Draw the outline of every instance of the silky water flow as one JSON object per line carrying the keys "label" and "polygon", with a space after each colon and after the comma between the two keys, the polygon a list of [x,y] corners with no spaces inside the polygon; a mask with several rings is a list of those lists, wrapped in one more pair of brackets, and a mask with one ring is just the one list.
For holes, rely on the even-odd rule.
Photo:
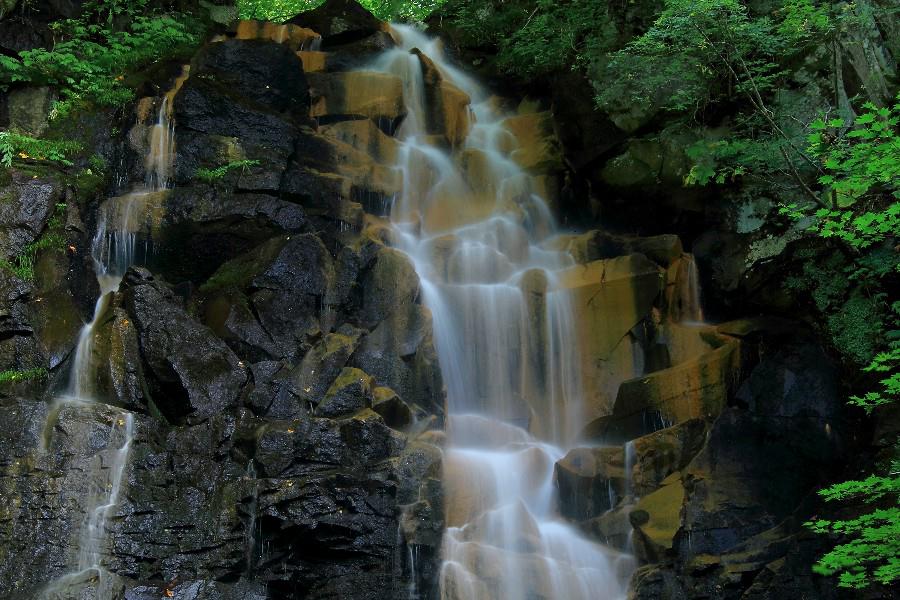
{"label": "silky water flow", "polygon": [[[84,325],[79,335],[66,388],[55,400],[44,436],[46,445],[52,433],[52,420],[65,408],[88,410],[105,399],[98,397],[95,387],[99,357],[95,342],[99,326],[107,312],[113,293],[117,291],[125,273],[130,266],[144,262],[150,250],[147,244],[139,245],[139,238],[147,239],[150,225],[161,209],[170,184],[175,153],[172,101],[187,73],[186,67],[172,90],[159,99],[155,122],[149,129],[144,183],[123,196],[110,198],[101,205],[98,217],[97,231],[92,241],[91,255],[100,291],[91,322]],[[85,515],[76,543],[77,554],[74,558],[71,571],[52,582],[43,590],[42,598],[49,600],[64,600],[83,597],[86,592],[95,600],[111,600],[116,597],[115,579],[106,568],[104,561],[109,541],[106,534],[109,522],[119,501],[134,435],[134,414],[119,408],[107,406],[111,418],[107,447],[92,458],[91,479],[83,504]]]}
{"label": "silky water flow", "polygon": [[[557,229],[550,211],[528,175],[511,159],[518,142],[506,127],[497,102],[468,77],[448,63],[437,40],[429,39],[413,27],[394,25],[393,32],[399,45],[378,57],[377,70],[401,77],[407,114],[396,133],[401,145],[397,166],[403,177],[403,192],[392,201],[391,218],[399,248],[410,256],[420,277],[423,300],[432,313],[435,341],[448,396],[448,444],[443,457],[447,524],[442,550],[441,597],[447,600],[498,599],[612,600],[625,598],[634,558],[588,540],[558,516],[554,467],[585,421],[580,384],[579,327],[559,275],[575,263],[567,253],[548,249]],[[422,61],[414,48],[432,60],[443,81],[467,94],[472,101],[462,114],[445,118],[468,127],[466,138],[449,151],[427,133],[436,106],[429,106]]]}

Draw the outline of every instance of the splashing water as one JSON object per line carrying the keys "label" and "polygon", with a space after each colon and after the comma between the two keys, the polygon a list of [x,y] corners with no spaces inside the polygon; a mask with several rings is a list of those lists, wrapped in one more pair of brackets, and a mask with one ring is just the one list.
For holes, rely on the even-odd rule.
{"label": "splashing water", "polygon": [[[440,583],[442,599],[494,598],[508,600],[543,598],[612,600],[626,597],[627,578],[634,566],[632,558],[585,539],[557,516],[554,465],[585,421],[581,396],[578,327],[560,272],[575,263],[567,253],[548,250],[542,245],[556,232],[552,214],[527,175],[511,157],[518,144],[494,101],[475,82],[445,61],[439,41],[427,38],[412,27],[395,25],[392,30],[399,46],[380,55],[375,69],[401,77],[407,114],[397,132],[401,144],[397,166],[403,177],[403,191],[392,204],[391,215],[399,248],[410,256],[420,277],[424,302],[432,312],[435,342],[448,395],[448,447],[443,458],[448,530],[445,535]],[[424,69],[436,69],[442,93],[466,94],[471,102],[454,115],[452,102],[430,103]],[[466,134],[436,141],[434,122],[449,123]]]}

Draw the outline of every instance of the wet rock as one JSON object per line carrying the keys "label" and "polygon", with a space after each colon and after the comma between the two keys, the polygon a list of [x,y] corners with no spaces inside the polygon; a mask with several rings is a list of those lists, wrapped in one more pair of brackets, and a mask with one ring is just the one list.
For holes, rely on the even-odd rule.
{"label": "wet rock", "polygon": [[439,136],[445,145],[452,148],[459,146],[465,139],[471,126],[469,113],[471,100],[467,94],[445,79],[438,68],[430,58],[418,49],[414,49],[410,52],[418,57],[423,77],[426,114],[424,126],[427,134],[434,136]]}
{"label": "wet rock", "polygon": [[198,284],[209,278],[219,266],[278,234],[299,232],[306,225],[306,215],[302,207],[269,195],[251,193],[229,194],[202,186],[182,186],[173,190],[166,203],[166,212],[153,261],[154,266],[172,280],[191,280]]}
{"label": "wet rock", "polygon": [[808,420],[813,426],[817,422],[822,426],[829,423],[835,426],[841,415],[841,404],[837,392],[837,380],[833,366],[821,348],[813,343],[794,342],[784,345],[773,353],[765,355],[736,393],[735,402],[756,414],[774,417],[795,418],[801,423]]}
{"label": "wet rock", "polygon": [[613,403],[607,392],[608,387],[604,381],[608,361],[622,341],[637,324],[648,316],[663,287],[663,275],[660,268],[642,255],[633,254],[612,259],[595,261],[583,266],[579,265],[559,274],[561,287],[571,292],[575,319],[582,324],[580,346],[584,362],[581,366],[585,399],[591,417],[609,413]]}
{"label": "wet rock", "polygon": [[386,426],[380,416],[370,410],[365,410],[343,421],[323,418],[304,418],[284,423],[275,423],[263,429],[258,438],[255,456],[264,476],[271,477],[295,477],[308,473],[336,468],[342,466],[349,470],[370,466],[385,460],[401,451],[405,444],[404,438]]}
{"label": "wet rock", "polygon": [[344,368],[326,392],[324,397],[316,409],[316,415],[333,418],[355,413],[361,410],[372,406],[372,393],[373,381],[371,377],[361,370],[354,368]]}
{"label": "wet rock", "polygon": [[309,93],[301,62],[296,54],[281,44],[258,40],[244,40],[236,39],[208,44],[193,57],[191,65],[191,78],[213,80],[251,102],[276,112],[303,115],[309,107]]}
{"label": "wet rock", "polygon": [[[32,285],[5,269],[0,269],[0,362],[5,369],[22,370],[38,368],[47,364],[47,359],[35,334],[35,328],[32,324],[34,314],[29,305],[35,291]],[[27,381],[20,384],[6,383],[0,395],[15,395],[19,393],[27,393],[32,386]]]}
{"label": "wet rock", "polygon": [[125,306],[135,322],[142,355],[146,365],[145,373],[154,405],[172,422],[198,422],[237,405],[240,390],[248,377],[243,365],[227,346],[208,329],[193,320],[175,300],[171,292],[162,284],[152,279],[148,272],[135,269],[124,290]]}
{"label": "wet rock", "polygon": [[57,202],[61,199],[62,189],[57,181],[47,178],[33,179],[13,170],[10,184],[0,188],[0,255],[10,261],[22,252],[25,246],[35,241],[44,230]]}
{"label": "wet rock", "polygon": [[[190,181],[199,167],[216,168],[232,160],[255,158],[263,164],[251,174],[255,181],[252,189],[276,189],[287,158],[291,154],[299,126],[307,121],[309,94],[300,59],[288,48],[277,43],[257,40],[229,40],[209,44],[195,58],[190,76],[175,97],[174,108],[179,159],[177,165],[179,180]],[[229,144],[228,139],[237,141],[238,148],[229,151]]]}
{"label": "wet rock", "polygon": [[789,515],[821,478],[835,454],[835,442],[823,421],[761,416],[740,409],[728,408],[718,418],[710,431],[706,445],[683,472],[687,495],[684,507],[683,526],[691,538],[677,548],[681,555],[690,556],[703,553],[721,554],[745,540],[776,525]]}
{"label": "wet rock", "polygon": [[668,424],[678,424],[690,419],[714,417],[720,413],[736,390],[741,375],[742,361],[739,341],[727,340],[716,349],[676,366],[623,382],[620,387],[606,433],[611,439],[628,440]]}
{"label": "wet rock", "polygon": [[634,528],[634,542],[635,552],[639,559],[645,562],[657,562],[671,554],[676,535],[682,524],[681,513],[685,497],[685,493],[680,474],[676,472],[666,478],[656,490],[640,499],[635,507],[629,512],[629,518]]}
{"label": "wet rock", "polygon": [[577,521],[589,519],[613,508],[620,497],[625,495],[624,472],[624,460],[622,448],[615,447],[605,448],[577,448],[572,450],[554,466],[559,491],[560,513],[566,518]]}
{"label": "wet rock", "polygon": [[34,137],[40,137],[46,130],[48,126],[48,119],[55,94],[50,87],[42,86],[38,87],[26,87],[10,91],[8,99],[9,128]]}
{"label": "wet rock", "polygon": [[320,128],[322,135],[333,138],[350,145],[356,149],[367,154],[378,162],[387,165],[395,165],[398,148],[398,142],[384,133],[369,119],[354,119],[326,125]]}
{"label": "wet rock", "polygon": [[124,406],[131,410],[144,410],[150,400],[145,393],[146,383],[144,379],[143,364],[139,342],[139,335],[128,312],[119,306],[113,306],[100,322],[94,338],[94,356],[105,360],[96,361],[93,366],[95,373],[93,381],[95,397]]}
{"label": "wet rock", "polygon": [[307,215],[323,218],[315,224],[334,230],[336,234],[361,231],[363,227],[363,208],[357,201],[365,202],[369,207],[384,204],[399,190],[401,182],[397,171],[372,159],[368,154],[359,150],[335,137],[304,134],[298,138],[293,157],[279,183],[279,189],[282,196],[303,204]]}
{"label": "wet rock", "polygon": [[309,405],[314,406],[319,403],[333,382],[339,375],[357,347],[362,331],[347,326],[342,328],[337,332],[326,335],[307,352],[300,363],[290,374],[291,381],[294,393]]}
{"label": "wet rock", "polygon": [[379,20],[357,2],[353,0],[329,0],[315,9],[301,13],[287,22],[312,29],[323,36],[323,43],[334,45],[350,42],[368,37],[377,32],[386,30],[386,24]]}
{"label": "wet rock", "polygon": [[125,593],[124,600],[157,600],[162,597],[178,600],[266,600],[269,596],[263,584],[250,582],[226,583],[208,580],[186,582],[171,586],[136,586]]}
{"label": "wet rock", "polygon": [[[6,500],[0,511],[0,597],[36,597],[44,586],[64,574],[78,559],[80,548],[79,538],[84,516],[91,506],[94,490],[106,489],[109,484],[109,465],[114,462],[114,456],[124,441],[120,410],[101,404],[64,404],[52,406],[45,402],[17,399],[0,402],[0,492]],[[27,562],[19,559],[23,556],[28,556]]]}
{"label": "wet rock", "polygon": [[308,74],[311,91],[311,104],[310,116],[328,120],[343,120],[356,117],[364,117],[373,120],[383,130],[389,132],[394,131],[394,126],[405,113],[401,80],[398,76],[368,71],[355,71],[325,74]]}
{"label": "wet rock", "polygon": [[594,230],[582,234],[561,239],[567,249],[578,263],[585,264],[596,260],[613,258],[633,253],[642,254],[662,267],[666,268],[674,261],[681,257],[684,252],[679,236],[666,234],[657,236],[639,237],[634,238],[614,235],[601,230]]}
{"label": "wet rock", "polygon": [[705,444],[706,423],[701,419],[692,419],[679,424],[633,440],[635,459],[632,475],[633,494],[642,497],[659,487],[665,479],[675,472],[684,468]]}
{"label": "wet rock", "polygon": [[633,506],[625,502],[620,502],[616,507],[580,524],[581,529],[596,540],[606,545],[633,553],[633,533],[634,527],[631,522],[629,514]]}
{"label": "wet rock", "polygon": [[191,148],[188,140],[193,134],[186,130],[213,135],[239,138],[250,157],[265,153],[267,148],[285,157],[291,153],[298,126],[291,115],[283,115],[251,103],[227,86],[210,79],[191,77],[185,83],[175,99],[175,118],[178,125],[176,136],[181,155],[185,154],[186,162],[179,161],[178,170],[186,181],[195,174],[189,167],[198,163],[190,160],[190,153],[184,150]]}
{"label": "wet rock", "polygon": [[270,419],[287,420],[299,418],[304,414],[298,399],[291,389],[289,366],[279,361],[263,361],[250,366],[254,382],[253,388],[247,394],[246,403],[256,415],[266,417]]}
{"label": "wet rock", "polygon": [[390,427],[397,429],[402,429],[408,426],[412,422],[413,418],[412,410],[398,395],[395,391],[387,387],[376,387],[373,391],[372,409],[381,416]]}
{"label": "wet rock", "polygon": [[240,20],[236,27],[235,37],[239,40],[267,40],[282,44],[295,51],[310,47],[321,40],[321,36],[316,32],[310,29],[291,24],[280,24],[266,21],[248,20]]}
{"label": "wet rock", "polygon": [[410,303],[407,309],[382,322],[370,333],[363,338],[350,363],[373,375],[378,383],[396,390],[402,399],[410,405],[417,405],[434,414],[442,414],[444,399],[443,383],[431,332],[431,315],[424,306]]}
{"label": "wet rock", "polygon": [[503,125],[511,132],[517,143],[517,148],[510,157],[521,167],[532,174],[557,172],[563,170],[562,153],[561,146],[555,132],[551,112],[531,112],[510,117],[503,121]]}
{"label": "wet rock", "polygon": [[[411,261],[405,254],[397,250],[385,247],[378,251],[371,269],[364,275],[361,283],[365,291],[361,315],[363,326],[370,329],[393,315],[402,313],[405,309],[415,302],[419,292],[419,278]],[[404,354],[409,354],[410,346]]]}
{"label": "wet rock", "polygon": [[683,588],[680,577],[670,569],[657,565],[646,565],[639,568],[632,577],[631,584],[632,589],[629,594],[629,600],[686,600],[690,597]]}
{"label": "wet rock", "polygon": [[332,295],[334,276],[333,259],[319,238],[309,233],[274,238],[243,255],[222,265],[200,289],[205,297],[205,320],[212,328],[250,360],[257,361],[264,358],[296,360],[307,339],[307,333],[329,328],[334,318]]}
{"label": "wet rock", "polygon": [[233,416],[217,414],[203,422],[186,427],[169,428],[149,418],[138,419],[127,474],[127,491],[118,510],[119,522],[112,537],[111,570],[137,581],[156,582],[160,588],[172,588],[172,582],[203,578],[228,579],[243,571],[245,560],[245,541],[238,501],[251,493],[253,481],[246,477],[246,468],[231,461],[229,456],[236,442],[237,422]]}

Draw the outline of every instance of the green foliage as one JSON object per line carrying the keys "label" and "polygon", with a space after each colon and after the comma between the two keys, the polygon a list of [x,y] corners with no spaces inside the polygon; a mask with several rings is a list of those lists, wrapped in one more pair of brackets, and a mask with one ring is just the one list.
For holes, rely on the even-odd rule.
{"label": "green foliage", "polygon": [[492,2],[481,0],[449,0],[440,11],[442,19],[452,26],[465,44],[482,48],[489,45],[496,48],[496,64],[502,71],[526,78],[542,75],[574,65],[588,67],[593,57],[601,54],[612,47],[617,37],[615,24],[608,14],[609,8],[606,4],[592,0],[573,0],[555,1],[551,0]]}
{"label": "green foliage", "polygon": [[25,247],[22,252],[11,261],[0,259],[0,268],[5,269],[23,280],[34,280],[34,266],[38,253],[43,250],[63,251],[65,246],[64,227],[64,220],[66,208],[66,204],[60,203],[55,206],[54,213],[49,220],[46,228],[42,235]]}
{"label": "green foliage", "polygon": [[872,476],[860,481],[846,481],[822,490],[818,493],[827,501],[858,501],[871,506],[871,510],[856,518],[845,520],[816,519],[806,525],[819,534],[836,534],[849,539],[822,557],[814,567],[815,572],[825,575],[839,575],[839,586],[847,588],[867,588],[873,580],[881,584],[888,585],[900,578],[900,493],[900,477],[896,471],[886,477]]}
{"label": "green foliage", "polygon": [[880,380],[880,389],[868,392],[861,396],[852,396],[849,402],[850,404],[864,409],[867,413],[871,413],[876,407],[891,403],[900,398],[900,352],[900,343],[895,342],[889,351],[877,354],[868,366],[862,370],[872,373],[888,373],[887,377]]}
{"label": "green foliage", "polygon": [[698,111],[721,96],[740,92],[756,94],[773,88],[781,74],[776,59],[790,50],[786,39],[778,34],[778,28],[767,16],[753,18],[744,4],[738,0],[666,0],[664,9],[652,26],[610,57],[603,80],[616,82],[599,90],[598,101],[601,106],[617,105],[623,101],[652,103],[673,111]]}
{"label": "green foliage", "polygon": [[[869,412],[898,400],[900,389],[900,302],[889,303],[889,291],[900,270],[895,241],[900,227],[900,140],[897,134],[900,111],[900,97],[892,108],[880,108],[868,102],[852,125],[841,119],[818,119],[811,124],[809,155],[822,164],[817,183],[832,206],[817,208],[794,203],[781,210],[793,219],[812,219],[811,231],[822,239],[839,241],[854,259],[844,269],[846,280],[836,277],[826,261],[823,268],[809,262],[803,266],[807,273],[817,269],[833,277],[831,284],[815,286],[812,297],[826,318],[826,327],[837,348],[858,362],[869,362],[862,371],[880,375],[876,388],[851,397],[848,403]],[[829,502],[859,501],[867,508],[854,518],[843,520],[819,519],[807,524],[815,532],[840,536],[840,542],[817,562],[813,570],[824,575],[837,575],[842,588],[867,588],[873,581],[887,586],[900,578],[900,469],[896,464],[886,476],[873,475],[862,481],[842,482],[819,492]],[[833,304],[852,284],[856,286],[845,304],[836,309]],[[878,346],[887,349],[876,353]]]}
{"label": "green foliage", "polygon": [[301,13],[315,8],[322,4],[324,0],[238,0],[237,4],[239,17],[243,19],[252,19],[279,22],[283,22]]}
{"label": "green foliage", "polygon": [[195,176],[205,183],[212,184],[222,179],[231,171],[240,169],[242,174],[247,168],[260,165],[260,161],[253,159],[244,159],[246,160],[233,161],[213,169],[205,168],[196,169]]}
{"label": "green foliage", "polygon": [[45,160],[71,166],[72,162],[67,158],[81,150],[81,144],[75,141],[38,139],[11,131],[2,131],[0,135],[0,165],[9,168],[15,159],[24,159]]}
{"label": "green foliage", "polygon": [[782,10],[784,17],[778,28],[778,32],[787,39],[796,42],[801,42],[822,37],[832,32],[834,28],[834,23],[828,10],[825,5],[818,5],[812,0],[786,0],[783,5]]}
{"label": "green foliage", "polygon": [[[238,0],[237,4],[239,17],[243,19],[252,19],[279,22],[284,22],[299,14],[313,9],[323,4],[325,0]],[[422,21],[442,4],[445,0],[359,0],[359,3],[379,18],[384,20],[407,21]]]}
{"label": "green foliage", "polygon": [[800,273],[786,277],[784,284],[787,289],[809,295],[819,313],[823,315],[823,327],[837,349],[853,363],[864,365],[872,360],[881,344],[885,343],[882,298],[867,295],[855,287],[854,278],[869,277],[860,273],[856,263],[850,262],[843,254],[832,252],[821,258],[818,252],[802,251],[796,255],[802,262]]}
{"label": "green foliage", "polygon": [[58,39],[51,49],[37,48],[21,52],[16,58],[0,55],[0,89],[14,82],[27,82],[37,85],[52,85],[58,87],[62,97],[51,116],[63,116],[83,102],[106,106],[117,106],[133,98],[133,91],[124,84],[125,74],[165,57],[174,55],[198,44],[203,31],[197,21],[184,14],[168,15],[143,12],[144,1],[128,2],[113,0],[85,3],[84,12],[79,18],[52,23]]}
{"label": "green foliage", "polygon": [[43,368],[31,368],[33,369],[21,370],[8,370],[0,372],[0,383],[15,383],[47,377],[47,370]]}

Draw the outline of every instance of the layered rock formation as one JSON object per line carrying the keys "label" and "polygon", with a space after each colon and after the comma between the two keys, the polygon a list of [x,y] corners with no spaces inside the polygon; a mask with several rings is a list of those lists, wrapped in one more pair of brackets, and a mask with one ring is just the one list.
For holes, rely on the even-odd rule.
{"label": "layered rock formation", "polygon": [[[435,598],[443,526],[468,522],[467,505],[444,506],[441,461],[444,391],[428,312],[411,259],[392,247],[394,233],[384,217],[403,186],[432,186],[432,181],[403,182],[395,170],[398,128],[407,117],[400,78],[359,69],[394,42],[388,27],[351,2],[333,1],[284,25],[244,21],[197,53],[172,101],[177,151],[173,189],[160,193],[133,233],[145,254],[106,305],[94,334],[97,404],[61,407],[53,400],[66,381],[78,334],[98,293],[89,258],[92,234],[108,202],[61,172],[17,169],[0,182],[0,252],[9,261],[45,235],[61,235],[65,251],[38,253],[32,276],[0,270],[0,358],[4,369],[47,369],[34,380],[3,382],[0,423],[0,529],[0,597],[35,598],[77,565],[91,498],[110,485],[110,467],[125,438],[126,414],[134,416],[123,490],[109,517],[101,543],[107,581],[85,572],[79,589],[127,598]],[[809,513],[809,496],[842,448],[838,395],[827,357],[795,323],[757,317],[714,325],[703,324],[695,262],[676,235],[620,236],[594,230],[557,237],[546,249],[567,251],[576,262],[558,278],[574,303],[578,368],[586,404],[578,447],[554,465],[562,515],[593,540],[634,553],[642,564],[632,579],[631,598],[724,598],[835,597],[830,585],[809,573],[810,556],[818,547],[800,525]],[[512,114],[505,122],[512,156],[542,197],[559,205],[567,190],[561,119],[538,104],[497,99]],[[430,108],[424,126],[436,147],[455,150],[469,190],[485,184],[485,157],[461,145],[472,124],[467,95],[442,79],[430,58],[418,51]],[[101,150],[126,167],[131,182],[142,181],[159,97],[137,101],[121,135],[106,134]],[[655,149],[634,141],[602,176],[610,185],[641,188],[658,169]],[[512,418],[547,438],[556,412],[544,381],[533,380]],[[467,192],[459,209],[415,216],[430,227],[471,223],[491,210],[485,198]],[[448,234],[431,242],[443,279],[460,282],[468,275],[452,257],[459,240]],[[539,332],[548,283],[538,275],[524,278],[531,328]],[[163,89],[173,89],[183,65],[172,65]],[[197,173],[237,164],[203,183]],[[536,363],[549,346],[537,345],[527,357]],[[716,252],[696,244],[709,268]]]}
{"label": "layered rock formation", "polygon": [[[402,597],[433,582],[442,522],[439,452],[417,437],[443,423],[443,388],[431,337],[430,315],[419,300],[419,281],[407,258],[386,245],[387,229],[358,202],[378,204],[397,189],[390,169],[390,124],[401,117],[402,91],[392,80],[380,86],[320,68],[316,81],[303,70],[308,40],[341,56],[340,12],[308,15],[316,32],[294,26],[283,40],[280,26],[242,22],[233,37],[207,45],[191,60],[190,75],[178,89],[170,82],[177,152],[173,189],[160,191],[130,231],[141,267],[130,270],[92,329],[96,404],[84,405],[53,402],[68,376],[71,353],[92,296],[89,229],[118,204],[66,189],[65,174],[36,179],[15,170],[5,186],[4,257],[16,257],[40,236],[60,231],[69,243],[66,253],[41,252],[34,279],[4,271],[4,368],[47,368],[50,378],[3,384],[3,492],[1,597],[35,598],[85,594],[117,598]],[[92,496],[110,484],[111,457],[121,451],[126,417],[134,420],[123,489],[100,538],[105,572],[76,573]],[[141,181],[161,99],[147,98],[136,103],[134,121],[119,147],[130,181]],[[195,173],[235,161],[252,164],[203,185]],[[368,35],[350,40],[345,55],[361,61]],[[362,85],[375,95],[373,108],[354,104]],[[379,44],[391,41],[378,22]]]}

